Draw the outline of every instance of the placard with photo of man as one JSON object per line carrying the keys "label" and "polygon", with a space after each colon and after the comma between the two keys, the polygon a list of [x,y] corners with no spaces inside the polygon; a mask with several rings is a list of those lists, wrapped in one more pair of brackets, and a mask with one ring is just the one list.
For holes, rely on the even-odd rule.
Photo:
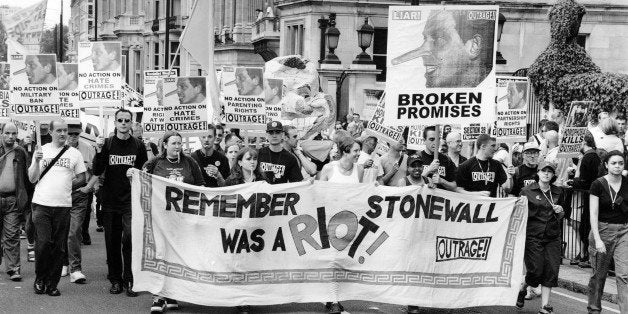
{"label": "placard with photo of man", "polygon": [[528,103],[530,91],[530,81],[525,77],[500,76],[496,78],[497,96],[497,115],[496,124],[492,135],[496,137],[499,141],[520,142],[525,142],[527,139],[527,117]]}
{"label": "placard with photo of man", "polygon": [[123,80],[121,71],[122,69],[121,46],[121,42],[79,42],[77,52],[79,61],[78,65],[79,71],[78,81],[79,89],[79,97],[80,105],[84,107],[102,106],[111,107],[120,107],[122,98],[122,84]]}
{"label": "placard with photo of man", "polygon": [[13,113],[13,117],[18,118],[32,119],[53,118],[59,116],[59,98],[57,74],[56,61],[56,55],[52,54],[13,54],[8,56],[10,67],[10,79],[11,85],[10,101]]}
{"label": "placard with photo of man", "polygon": [[68,123],[73,124],[81,122],[80,121],[79,111],[80,113],[78,86],[78,63],[57,63],[57,69],[58,83],[60,98],[60,111],[61,117]]}
{"label": "placard with photo of man", "polygon": [[470,123],[494,118],[495,68],[495,54],[498,14],[498,6],[462,6],[443,5],[439,6],[391,6],[389,10],[386,96],[387,110],[386,119],[393,125],[413,125],[420,121],[425,124],[451,123],[452,118],[457,123]]}

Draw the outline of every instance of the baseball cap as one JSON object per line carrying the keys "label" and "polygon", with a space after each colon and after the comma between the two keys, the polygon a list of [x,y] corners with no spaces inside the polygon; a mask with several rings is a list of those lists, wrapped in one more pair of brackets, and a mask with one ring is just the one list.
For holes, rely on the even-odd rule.
{"label": "baseball cap", "polygon": [[272,131],[283,131],[283,127],[281,123],[281,122],[276,121],[272,121],[268,123],[267,124],[266,130],[267,132]]}
{"label": "baseball cap", "polygon": [[542,170],[549,167],[555,174],[556,172],[557,165],[555,163],[544,161],[542,161],[539,165],[537,169]]}
{"label": "baseball cap", "polygon": [[82,133],[82,124],[80,123],[78,124],[69,124],[68,127],[68,133]]}
{"label": "baseball cap", "polygon": [[540,151],[539,145],[534,141],[533,142],[529,142],[524,144],[523,151],[524,152],[528,151],[529,150],[533,150]]}
{"label": "baseball cap", "polygon": [[413,163],[418,162],[419,162],[420,165],[424,165],[423,160],[420,156],[416,155],[412,155],[408,157],[407,162],[407,166],[411,166]]}

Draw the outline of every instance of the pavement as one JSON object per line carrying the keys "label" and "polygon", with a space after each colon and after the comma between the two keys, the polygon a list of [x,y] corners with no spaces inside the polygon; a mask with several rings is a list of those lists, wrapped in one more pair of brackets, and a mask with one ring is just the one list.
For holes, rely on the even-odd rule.
{"label": "pavement", "polygon": [[[569,265],[564,262],[559,271],[559,287],[578,293],[587,294],[589,279],[592,273],[592,268],[581,268],[576,265]],[[609,277],[606,278],[603,300],[617,304],[617,289],[615,277]]]}
{"label": "pavement", "polygon": [[[90,229],[93,245],[83,246],[83,271],[87,277],[87,284],[80,284],[69,283],[69,277],[62,277],[59,286],[62,296],[52,297],[45,295],[34,295],[32,286],[34,279],[34,264],[26,261],[26,240],[22,240],[22,274],[24,278],[21,282],[12,282],[4,272],[0,272],[0,313],[148,313],[152,302],[152,295],[143,291],[135,298],[128,297],[124,294],[112,295],[108,292],[110,285],[106,277],[107,271],[105,253],[104,234],[95,232],[95,218]],[[583,291],[581,287],[586,287],[590,269],[582,269],[565,265],[561,269],[561,286],[566,287],[553,289],[551,299],[551,304],[557,313],[586,313],[586,295],[568,290]],[[519,310],[512,306],[499,306],[456,309],[425,309],[420,313],[445,313],[449,314],[478,313],[500,314],[505,313],[531,314],[538,313],[540,306],[540,297],[526,302],[524,309]],[[406,305],[379,303],[358,300],[342,301],[346,314],[362,313],[367,314],[379,313],[392,314],[401,314],[406,312]],[[325,313],[324,303],[291,303],[265,306],[251,306],[251,313],[289,313],[310,314]],[[237,310],[232,307],[209,307],[180,302],[181,307],[177,313],[206,313],[237,314]],[[616,300],[616,289],[612,290],[615,284],[613,278],[608,278],[607,285],[608,300]],[[619,313],[617,305],[604,300],[603,305],[606,313]],[[4,264],[0,268],[4,271]]]}

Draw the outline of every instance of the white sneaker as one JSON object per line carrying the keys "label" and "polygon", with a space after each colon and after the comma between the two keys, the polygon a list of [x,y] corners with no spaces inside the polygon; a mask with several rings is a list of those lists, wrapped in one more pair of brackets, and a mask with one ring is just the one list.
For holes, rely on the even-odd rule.
{"label": "white sneaker", "polygon": [[526,300],[531,300],[541,295],[541,290],[540,286],[538,287],[532,287],[528,286],[527,289],[527,293],[525,297]]}
{"label": "white sneaker", "polygon": [[61,277],[64,277],[69,275],[68,266],[63,266],[62,268]]}
{"label": "white sneaker", "polygon": [[70,275],[70,282],[80,284],[85,283],[86,279],[86,277],[79,269],[78,271],[72,272]]}

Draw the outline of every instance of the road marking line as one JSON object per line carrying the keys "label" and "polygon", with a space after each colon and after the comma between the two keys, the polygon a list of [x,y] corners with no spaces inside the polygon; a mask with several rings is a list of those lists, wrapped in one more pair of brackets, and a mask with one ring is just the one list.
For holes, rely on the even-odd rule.
{"label": "road marking line", "polygon": [[[574,300],[578,301],[585,304],[588,304],[588,301],[586,300],[571,296],[560,292],[552,291],[552,293]],[[602,308],[608,311],[615,313],[621,313],[617,310],[613,309],[606,306],[602,306]]]}

